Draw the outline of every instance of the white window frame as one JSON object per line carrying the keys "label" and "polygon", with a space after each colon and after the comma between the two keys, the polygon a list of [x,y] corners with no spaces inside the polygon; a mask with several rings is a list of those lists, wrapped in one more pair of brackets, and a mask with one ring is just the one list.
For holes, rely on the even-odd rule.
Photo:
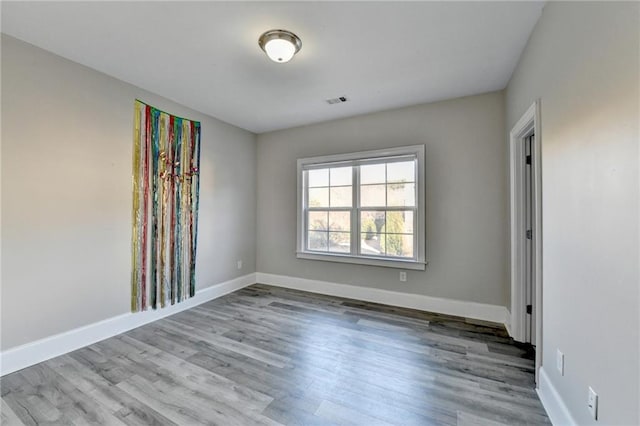
{"label": "white window frame", "polygon": [[[423,144],[385,149],[297,159],[297,258],[335,262],[416,270],[425,270],[426,265],[425,254],[426,250],[425,213],[425,148]],[[381,162],[385,159],[404,156],[413,157],[417,162],[416,185],[416,205],[414,217],[414,251],[415,257],[411,259],[393,258],[384,258],[359,254],[360,232],[360,216],[352,213],[351,233],[352,253],[325,253],[306,250],[307,227],[306,220],[306,214],[307,202],[305,198],[306,190],[304,180],[304,171],[315,168],[328,167],[337,167],[343,162],[345,166]],[[348,210],[355,212],[359,211],[359,184],[356,180],[354,170],[353,189],[353,204]]]}

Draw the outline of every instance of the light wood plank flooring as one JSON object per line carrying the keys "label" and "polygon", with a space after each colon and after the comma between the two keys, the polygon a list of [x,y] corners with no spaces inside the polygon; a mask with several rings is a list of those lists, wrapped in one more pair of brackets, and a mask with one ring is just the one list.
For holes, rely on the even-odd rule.
{"label": "light wood plank flooring", "polygon": [[1,378],[1,425],[26,424],[188,425],[203,424],[236,425],[489,425],[550,424],[534,390],[531,349],[513,342],[502,327],[478,321],[260,285],[254,285],[192,309]]}

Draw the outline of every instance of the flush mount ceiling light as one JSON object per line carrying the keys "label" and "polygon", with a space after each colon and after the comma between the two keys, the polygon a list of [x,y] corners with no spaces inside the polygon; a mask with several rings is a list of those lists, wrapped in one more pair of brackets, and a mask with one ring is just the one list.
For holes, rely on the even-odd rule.
{"label": "flush mount ceiling light", "polygon": [[299,37],[290,31],[278,29],[274,29],[266,32],[261,35],[258,41],[260,47],[272,61],[279,63],[285,63],[291,60],[296,53],[301,49],[302,43]]}

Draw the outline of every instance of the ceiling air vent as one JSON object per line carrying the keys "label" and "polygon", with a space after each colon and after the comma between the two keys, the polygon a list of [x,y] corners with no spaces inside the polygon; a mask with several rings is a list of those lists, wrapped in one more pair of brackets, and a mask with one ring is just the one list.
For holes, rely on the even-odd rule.
{"label": "ceiling air vent", "polygon": [[340,97],[331,99],[327,99],[326,102],[329,104],[334,104],[343,103],[347,101],[347,98],[343,96]]}

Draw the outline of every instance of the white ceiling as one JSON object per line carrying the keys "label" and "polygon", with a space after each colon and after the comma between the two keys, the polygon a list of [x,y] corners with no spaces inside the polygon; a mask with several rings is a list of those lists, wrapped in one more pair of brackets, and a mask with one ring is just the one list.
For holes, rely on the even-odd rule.
{"label": "white ceiling", "polygon": [[[544,4],[540,2],[152,2],[2,2],[2,32],[256,133],[371,112],[503,89],[507,83]],[[304,42],[300,52],[289,64],[277,64],[268,60],[257,44],[259,34],[274,27],[294,31]],[[346,95],[348,103],[329,105],[324,100]]]}

